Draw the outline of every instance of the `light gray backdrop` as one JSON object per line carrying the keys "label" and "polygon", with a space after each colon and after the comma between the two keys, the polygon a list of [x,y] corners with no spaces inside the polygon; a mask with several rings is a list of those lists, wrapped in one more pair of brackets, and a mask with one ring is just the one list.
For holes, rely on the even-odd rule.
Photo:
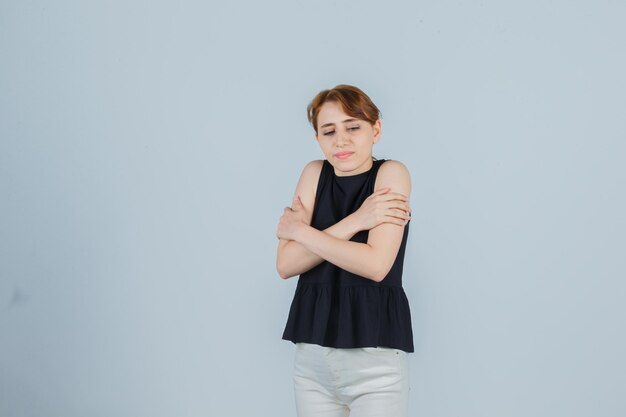
{"label": "light gray backdrop", "polygon": [[322,158],[305,118],[305,107],[316,92],[339,83],[352,83],[367,91],[383,111],[383,137],[374,154],[403,161],[412,173],[414,215],[406,260],[405,285],[412,306],[416,351],[411,357],[411,416],[444,417],[621,417],[626,415],[625,392],[626,171],[624,167],[626,131],[626,7],[623,1],[333,1],[82,1],[0,0],[0,417],[295,416],[291,379],[293,344],[280,340],[296,280],[282,281],[275,271],[275,226],[284,206],[289,204],[300,170],[308,160]]}

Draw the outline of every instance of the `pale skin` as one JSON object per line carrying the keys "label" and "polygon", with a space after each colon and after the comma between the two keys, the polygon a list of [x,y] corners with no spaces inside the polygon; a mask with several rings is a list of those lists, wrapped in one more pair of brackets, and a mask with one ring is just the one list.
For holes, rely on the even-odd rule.
{"label": "pale skin", "polygon": [[[281,278],[288,278],[307,271],[325,260],[347,271],[378,282],[382,281],[389,271],[395,260],[403,237],[404,229],[410,218],[409,198],[411,185],[408,171],[404,165],[397,161],[387,161],[381,165],[376,180],[374,193],[366,199],[358,210],[322,232],[310,226],[318,180],[323,161],[312,161],[303,169],[291,207],[286,208],[280,219],[277,230],[279,241],[277,256],[277,269]],[[333,102],[327,102],[322,106],[318,115],[318,128],[316,138],[326,158],[332,165],[336,175],[355,175],[369,170],[372,165],[372,146],[380,140],[381,126],[380,119],[375,124],[348,116],[339,105]],[[361,230],[369,230],[367,243],[352,242],[348,240]]]}

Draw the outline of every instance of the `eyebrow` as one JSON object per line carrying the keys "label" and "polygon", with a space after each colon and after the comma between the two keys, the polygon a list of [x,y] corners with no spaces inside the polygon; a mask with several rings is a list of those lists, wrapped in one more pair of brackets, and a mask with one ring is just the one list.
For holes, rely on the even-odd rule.
{"label": "eyebrow", "polygon": [[[345,123],[357,121],[359,120],[354,118],[350,118],[342,121],[342,123]],[[322,128],[336,125],[333,123],[327,123],[319,127]]]}

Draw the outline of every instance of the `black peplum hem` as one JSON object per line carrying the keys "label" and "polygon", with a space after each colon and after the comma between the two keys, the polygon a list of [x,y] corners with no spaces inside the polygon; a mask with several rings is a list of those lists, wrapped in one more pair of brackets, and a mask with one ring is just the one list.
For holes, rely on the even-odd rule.
{"label": "black peplum hem", "polygon": [[317,344],[322,346],[338,348],[385,347],[399,349],[409,353],[414,351],[409,303],[402,286],[383,285],[341,286],[313,283],[304,283],[300,280],[296,289],[283,335],[283,339],[296,343],[300,342]]}

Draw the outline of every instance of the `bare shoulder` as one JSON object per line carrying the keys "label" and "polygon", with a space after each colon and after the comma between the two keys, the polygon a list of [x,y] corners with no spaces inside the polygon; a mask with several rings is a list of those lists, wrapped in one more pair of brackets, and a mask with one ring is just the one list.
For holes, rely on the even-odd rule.
{"label": "bare shoulder", "polygon": [[[309,189],[312,187],[316,187],[321,171],[323,164],[323,160],[313,160],[305,165],[302,171],[300,179],[298,184],[298,188],[302,187]],[[313,193],[315,190],[313,188]]]}
{"label": "bare shoulder", "polygon": [[409,177],[409,172],[406,166],[401,162],[397,160],[387,160],[382,163],[379,169],[379,174],[388,175],[394,175],[405,176]]}
{"label": "bare shoulder", "polygon": [[306,164],[302,172],[302,176],[312,176],[317,177],[321,171],[323,165],[323,161],[321,160],[313,160]]}
{"label": "bare shoulder", "polygon": [[411,189],[411,180],[409,172],[406,166],[402,162],[395,160],[387,160],[380,166],[376,180],[376,189],[387,187],[391,188],[392,191],[401,193],[408,195]]}
{"label": "bare shoulder", "polygon": [[318,182],[323,164],[323,160],[313,160],[305,165],[300,176],[294,197],[299,196],[306,209],[312,209],[314,204],[317,187]]}

